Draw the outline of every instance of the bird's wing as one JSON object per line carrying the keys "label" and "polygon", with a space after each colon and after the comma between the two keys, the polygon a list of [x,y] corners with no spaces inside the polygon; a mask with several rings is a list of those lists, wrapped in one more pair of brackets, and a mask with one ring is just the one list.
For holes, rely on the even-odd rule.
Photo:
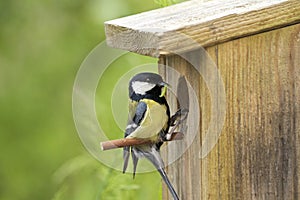
{"label": "bird's wing", "polygon": [[141,101],[139,102],[131,102],[130,105],[130,110],[128,120],[127,126],[125,132],[125,137],[126,137],[136,130],[143,120],[144,117],[147,110],[147,105],[145,102]]}
{"label": "bird's wing", "polygon": [[[145,114],[147,110],[147,104],[144,102],[131,102],[129,105],[129,114],[127,126],[126,128],[124,137],[126,137],[136,130],[139,126],[142,121]],[[129,157],[129,153],[130,147],[124,147],[123,152],[124,165],[123,166],[123,173],[125,173],[126,169],[127,169]]]}

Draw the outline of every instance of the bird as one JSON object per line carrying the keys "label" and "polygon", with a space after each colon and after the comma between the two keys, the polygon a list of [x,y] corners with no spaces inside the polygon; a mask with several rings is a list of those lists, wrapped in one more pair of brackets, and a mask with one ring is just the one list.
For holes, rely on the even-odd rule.
{"label": "bird", "polygon": [[162,78],[159,74],[148,72],[145,72],[134,75],[129,82],[129,110],[127,126],[125,130],[124,138],[146,139],[151,141],[151,143],[126,147],[123,148],[123,157],[124,161],[123,168],[123,173],[125,173],[127,168],[130,155],[131,154],[133,165],[133,177],[135,177],[138,161],[141,158],[146,158],[153,164],[161,176],[173,197],[174,200],[180,200],[164,169],[164,163],[160,154],[160,148],[163,142],[167,140],[166,136],[167,136],[171,123],[170,113],[170,109],[165,97],[166,91],[169,86]]}

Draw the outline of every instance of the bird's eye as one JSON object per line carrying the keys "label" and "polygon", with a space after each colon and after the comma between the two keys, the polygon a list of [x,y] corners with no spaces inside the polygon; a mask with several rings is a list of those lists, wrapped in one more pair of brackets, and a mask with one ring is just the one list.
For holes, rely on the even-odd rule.
{"label": "bird's eye", "polygon": [[148,78],[145,80],[148,82],[150,82],[150,79]]}

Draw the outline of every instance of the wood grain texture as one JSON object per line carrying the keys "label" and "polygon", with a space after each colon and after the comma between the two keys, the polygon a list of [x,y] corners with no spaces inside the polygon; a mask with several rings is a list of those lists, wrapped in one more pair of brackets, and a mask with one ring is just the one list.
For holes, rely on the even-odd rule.
{"label": "wood grain texture", "polygon": [[158,57],[163,54],[169,54],[175,52],[183,52],[190,51],[198,47],[190,44],[187,40],[191,39],[203,47],[208,47],[218,43],[259,33],[300,22],[300,0],[227,0],[225,1],[217,0],[206,2],[201,2],[195,1],[189,1],[168,7],[114,20],[105,22],[106,40],[109,46],[126,50],[149,56]]}
{"label": "wood grain texture", "polygon": [[[230,41],[206,48],[211,58],[217,65],[225,85],[226,95],[226,116],[225,123],[217,144],[205,158],[201,159],[198,155],[202,150],[201,145],[211,119],[211,103],[210,94],[205,82],[201,76],[197,76],[192,66],[179,56],[175,55],[161,56],[159,63],[168,65],[187,77],[199,96],[200,116],[200,130],[190,148],[174,163],[168,166],[167,172],[175,186],[181,199],[224,199],[232,200],[265,199],[269,200],[278,199],[296,200],[300,198],[300,56],[300,24],[286,27],[251,36]],[[167,81],[175,81],[167,67],[160,66],[160,70]],[[176,148],[167,148],[167,155],[165,159],[176,153]],[[173,108],[176,108],[176,100],[171,96],[169,100]],[[165,188],[162,198],[172,200]],[[198,56],[200,66],[205,65],[206,60]],[[188,53],[190,56],[197,55],[193,51]],[[181,148],[180,141],[177,148]]]}
{"label": "wood grain texture", "polygon": [[[200,138],[198,133],[194,139],[188,138],[192,135],[185,135],[185,140],[193,140],[193,146],[185,151],[184,156],[178,154],[186,148],[186,141],[178,141],[173,145],[168,145],[168,150],[166,159],[170,160],[174,160],[174,158],[178,157],[180,158],[170,165],[167,169],[168,174],[170,174],[171,180],[174,186],[176,191],[180,194],[180,199],[188,199],[195,198],[199,197],[201,192],[199,189],[201,183],[197,180],[200,176],[201,171],[201,167],[198,159],[188,159],[194,156],[198,156],[200,149]],[[180,75],[185,77],[190,84],[194,88],[199,88],[199,78],[198,74],[195,69],[193,69],[187,61],[183,59],[178,56],[173,56],[169,57],[161,57],[164,59],[160,59],[160,64],[166,63],[164,64],[173,68],[176,72],[180,72]],[[183,98],[181,93],[176,92],[177,88],[173,88],[174,96],[168,95],[168,101],[171,105],[171,111],[178,110],[178,104],[177,98]],[[178,84],[179,79],[174,77],[174,71],[170,72],[168,66],[165,70],[165,80],[170,84],[174,86]],[[168,193],[164,193],[164,199],[173,199]],[[191,123],[197,123],[197,122],[192,121],[198,117],[192,118],[192,111],[188,114],[190,115]],[[185,56],[189,57],[194,55],[187,53]],[[199,96],[199,91],[200,90],[196,89],[196,95]],[[184,95],[186,94],[183,90]]]}

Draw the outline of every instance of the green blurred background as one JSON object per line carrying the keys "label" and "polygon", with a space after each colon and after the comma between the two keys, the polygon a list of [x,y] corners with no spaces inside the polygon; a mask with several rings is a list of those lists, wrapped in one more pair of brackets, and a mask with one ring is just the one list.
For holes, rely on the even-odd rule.
{"label": "green blurred background", "polygon": [[[161,184],[158,173],[138,174],[133,181],[131,174],[125,174],[106,167],[89,155],[83,146],[76,132],[72,116],[72,89],[76,74],[83,60],[96,45],[105,39],[103,23],[105,21],[153,9],[160,6],[153,0],[30,0],[0,0],[0,130],[0,200],[41,200],[48,199],[52,200],[125,199],[159,199],[161,195]],[[137,64],[156,60],[132,54],[122,57],[122,66],[110,68],[105,75],[107,80],[115,81],[109,77],[119,77]],[[96,107],[110,109],[110,99],[107,100]],[[107,130],[112,132],[121,130],[110,125]],[[102,88],[109,93],[112,88],[105,88],[105,83]],[[113,120],[110,114],[108,120]]]}

